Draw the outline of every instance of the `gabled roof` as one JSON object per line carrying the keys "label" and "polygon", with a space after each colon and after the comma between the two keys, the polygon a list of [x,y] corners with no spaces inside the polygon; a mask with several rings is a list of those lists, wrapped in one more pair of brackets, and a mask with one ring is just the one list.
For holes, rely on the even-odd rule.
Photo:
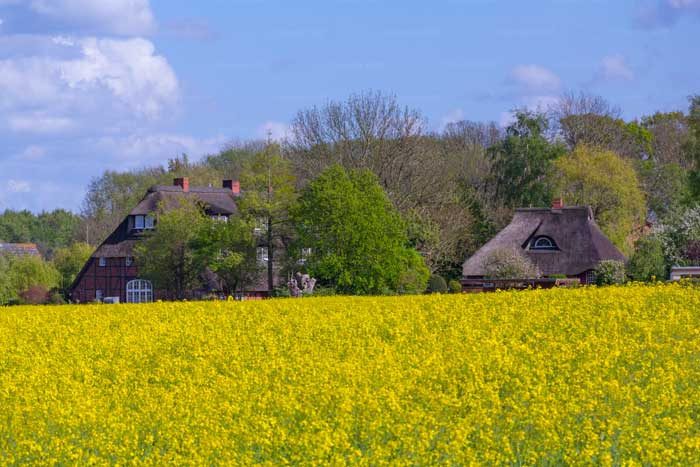
{"label": "gabled roof", "polygon": [[0,243],[0,254],[8,254],[14,256],[40,256],[40,253],[38,249],[36,244],[32,243]]}
{"label": "gabled roof", "polygon": [[[130,211],[129,216],[150,214],[156,212],[161,203],[172,206],[176,205],[176,201],[184,196],[196,199],[203,203],[205,210],[209,213],[228,215],[237,214],[236,195],[228,188],[191,187],[186,193],[180,186],[163,186],[157,185],[151,187],[135,208]],[[102,257],[124,257],[133,255],[133,245],[140,240],[140,235],[129,231],[128,216],[120,224],[98,248],[92,255],[93,258]]]}
{"label": "gabled roof", "polygon": [[[563,274],[573,276],[596,268],[598,263],[603,260],[613,260],[626,261],[625,257],[601,231],[594,221],[592,210],[585,205],[558,209],[538,208],[525,208],[516,210],[512,222],[507,226],[463,264],[463,277],[483,277],[485,273],[483,266],[487,256],[496,249],[518,247],[537,266],[543,275]],[[537,251],[528,249],[531,239],[544,235],[554,240],[559,249],[551,251]]]}
{"label": "gabled roof", "polygon": [[235,195],[230,189],[224,188],[192,187],[186,192],[179,186],[169,186],[157,185],[151,187],[142,199],[130,213],[130,215],[144,215],[156,212],[160,203],[165,202],[174,201],[184,196],[189,198],[193,198],[198,200],[204,204],[207,211],[213,213],[229,215],[237,213],[238,209],[235,200]]}

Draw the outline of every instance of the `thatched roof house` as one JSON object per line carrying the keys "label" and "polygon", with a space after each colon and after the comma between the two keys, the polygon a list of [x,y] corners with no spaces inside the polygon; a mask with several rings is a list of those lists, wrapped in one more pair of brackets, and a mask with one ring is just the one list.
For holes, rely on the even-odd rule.
{"label": "thatched roof house", "polygon": [[[202,187],[190,187],[188,178],[177,178],[172,186],[154,186],[149,189],[141,200],[130,212],[119,225],[95,251],[77,276],[71,288],[72,300],[79,302],[87,302],[103,300],[113,302],[148,302],[160,298],[167,298],[162,291],[154,290],[150,283],[139,276],[138,265],[134,258],[134,246],[143,239],[147,232],[156,228],[155,214],[161,206],[177,206],[180,198],[192,198],[201,203],[206,214],[221,220],[225,220],[238,213],[237,200],[241,195],[239,182],[230,180],[223,180],[222,188]],[[262,298],[268,295],[267,276],[261,272],[260,279],[239,294],[248,298]],[[220,279],[210,271],[206,271],[203,278],[205,289],[201,291],[189,291],[188,296],[195,297],[206,292],[222,290]],[[273,276],[273,287],[279,285],[280,278]]]}
{"label": "thatched roof house", "polygon": [[512,222],[480,249],[463,264],[463,279],[485,279],[484,263],[492,252],[501,248],[518,248],[539,269],[543,276],[564,275],[570,278],[578,278],[584,284],[594,283],[594,271],[601,260],[613,260],[626,261],[625,257],[603,233],[596,224],[591,208],[586,206],[563,207],[560,201],[551,208],[528,208],[516,209]]}

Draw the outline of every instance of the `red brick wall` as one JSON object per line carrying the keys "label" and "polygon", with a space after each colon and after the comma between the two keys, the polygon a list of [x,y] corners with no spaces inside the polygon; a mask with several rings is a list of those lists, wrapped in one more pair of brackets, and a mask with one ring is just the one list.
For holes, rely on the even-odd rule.
{"label": "red brick wall", "polygon": [[126,266],[125,258],[105,258],[105,266],[100,267],[97,258],[89,258],[88,265],[82,276],[80,281],[74,289],[72,297],[73,301],[83,303],[95,301],[96,296],[96,290],[102,290],[103,297],[119,297],[122,303],[126,302],[126,283],[134,279],[138,278],[138,269],[132,261],[131,266]]}

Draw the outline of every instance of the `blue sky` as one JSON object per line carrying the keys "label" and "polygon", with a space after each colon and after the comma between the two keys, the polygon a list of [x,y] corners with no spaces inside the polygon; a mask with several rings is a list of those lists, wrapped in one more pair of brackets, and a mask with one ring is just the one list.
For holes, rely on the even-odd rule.
{"label": "blue sky", "polygon": [[700,92],[700,63],[696,46],[700,43],[700,0],[631,0],[627,1],[569,0],[547,1],[448,0],[420,1],[339,0],[315,1],[227,0],[0,0],[0,199],[0,208],[47,210],[59,207],[78,210],[88,182],[106,169],[125,170],[163,163],[170,157],[185,152],[195,159],[216,151],[231,140],[263,137],[268,130],[280,138],[296,111],[370,89],[395,94],[402,104],[422,110],[430,129],[439,130],[448,122],[462,119],[507,122],[511,108],[545,106],[566,90],[583,91],[602,95],[632,118],[659,110],[686,110],[687,95]]}

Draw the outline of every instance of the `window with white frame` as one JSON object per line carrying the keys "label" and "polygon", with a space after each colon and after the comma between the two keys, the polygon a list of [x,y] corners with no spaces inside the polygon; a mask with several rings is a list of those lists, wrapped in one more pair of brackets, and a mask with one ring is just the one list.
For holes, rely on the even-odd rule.
{"label": "window with white frame", "polygon": [[302,248],[301,251],[300,257],[298,261],[298,264],[305,264],[312,253],[312,249],[310,248]]}
{"label": "window with white frame", "polygon": [[590,270],[586,272],[585,280],[585,284],[587,285],[591,285],[596,283],[596,275],[595,271],[591,270]]}
{"label": "window with white frame", "polygon": [[545,236],[538,236],[531,241],[530,246],[530,250],[557,250],[558,248],[554,240],[549,237]]}
{"label": "window with white frame", "polygon": [[151,282],[146,280],[138,279],[130,281],[126,284],[126,299],[127,303],[145,303],[153,301],[153,291]]}
{"label": "window with white frame", "polygon": [[134,218],[134,229],[139,230],[149,230],[154,228],[154,217],[150,215],[135,215]]}
{"label": "window with white frame", "polygon": [[267,220],[264,218],[256,218],[254,230],[255,235],[256,234],[260,234],[267,231]]}
{"label": "window with white frame", "polygon": [[126,256],[125,260],[125,264],[127,267],[132,265],[133,263],[133,258],[130,256]]}
{"label": "window with white frame", "polygon": [[221,214],[215,214],[210,217],[215,221],[220,222],[228,222],[228,216]]}
{"label": "window with white frame", "polygon": [[104,257],[99,257],[98,262],[99,267],[105,267],[106,265],[106,258]]}
{"label": "window with white frame", "polygon": [[257,250],[257,258],[258,262],[264,262],[264,263],[268,262],[269,258],[268,257],[268,251],[267,247],[258,247]]}
{"label": "window with white frame", "polygon": [[103,291],[99,289],[98,288],[95,292],[95,300],[98,301],[102,301],[103,299]]}

